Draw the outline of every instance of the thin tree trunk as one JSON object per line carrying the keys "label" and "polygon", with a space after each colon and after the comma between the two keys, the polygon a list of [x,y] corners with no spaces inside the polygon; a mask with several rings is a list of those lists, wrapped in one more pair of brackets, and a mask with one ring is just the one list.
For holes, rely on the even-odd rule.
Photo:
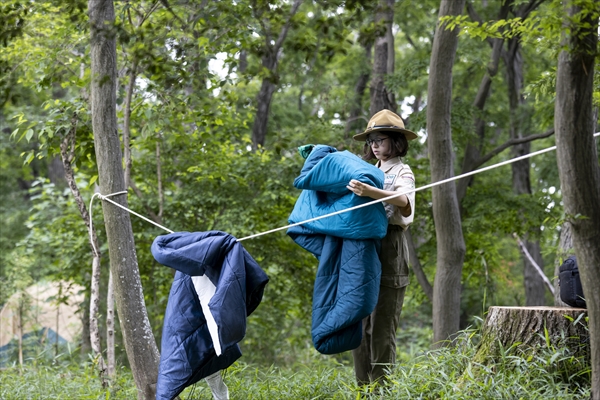
{"label": "thin tree trunk", "polygon": [[356,83],[354,93],[354,100],[351,106],[351,109],[348,120],[346,121],[345,130],[346,135],[360,127],[364,127],[366,121],[359,123],[357,121],[363,113],[363,109],[362,104],[364,95],[370,76],[370,70],[372,67],[372,63],[371,59],[372,55],[372,42],[364,42],[363,47],[365,56],[364,61],[364,65],[360,68],[364,70],[360,74]]}
{"label": "thin tree trunk", "polygon": [[277,87],[275,83],[278,80],[277,75],[277,69],[279,53],[286,38],[291,25],[291,19],[296,13],[303,0],[295,0],[292,6],[286,22],[281,29],[277,39],[274,44],[269,43],[270,32],[266,32],[264,51],[265,53],[262,60],[262,66],[268,70],[268,76],[263,81],[257,99],[257,111],[254,122],[252,132],[252,144],[254,151],[260,146],[264,146],[265,142],[268,124],[270,107],[273,95]]}
{"label": "thin tree trunk", "polygon": [[98,363],[98,368],[101,378],[103,387],[107,386],[108,384],[105,379],[106,373],[106,364],[102,354],[100,334],[98,320],[100,301],[100,290],[101,260],[99,255],[94,255],[92,263],[92,267],[90,307],[90,328],[91,346]]}
{"label": "thin tree trunk", "polygon": [[[433,214],[437,240],[437,267],[433,293],[433,311],[434,347],[442,346],[458,332],[460,319],[461,278],[465,251],[465,246],[455,184],[453,182],[432,188]],[[428,138],[428,150],[431,167],[431,177],[433,182],[451,178],[454,174],[451,130],[452,72],[458,41],[458,30],[446,30],[444,25],[438,24],[435,34],[430,62],[428,89],[427,124]],[[439,17],[460,15],[464,7],[465,0],[447,1],[441,0]]]}
{"label": "thin tree trunk", "polygon": [[[110,259],[110,269],[115,278],[114,283],[115,298],[126,351],[138,392],[138,399],[154,399],[158,368],[159,352],[149,323],[137,261],[136,252],[129,213],[106,202],[103,209]],[[101,192],[106,195],[126,191],[120,142],[117,130],[116,105],[116,33],[113,28],[115,21],[114,6],[112,0],[88,0],[91,35],[91,69],[92,73],[91,94],[92,123],[97,164]],[[126,208],[127,200],[126,195],[118,195],[111,198]]]}
{"label": "thin tree trunk", "polygon": [[114,378],[116,370],[115,365],[115,344],[114,321],[114,285],[112,272],[109,272],[109,279],[107,293],[107,311],[106,322],[107,344],[107,373],[110,378]]}
{"label": "thin tree trunk", "polygon": [[[486,102],[489,96],[492,82],[492,78],[496,75],[498,68],[503,39],[494,39],[494,43],[490,62],[488,66],[487,72],[482,79],[478,92],[474,101],[474,105],[478,110],[483,111]],[[486,124],[484,120],[477,116],[474,123],[477,139],[469,142],[465,151],[462,167],[462,174],[470,172],[474,170],[478,161],[481,156],[481,151],[485,137],[485,128]],[[460,204],[466,195],[467,187],[473,182],[474,177],[472,176],[458,180],[456,184],[457,188],[457,197]]]}
{"label": "thin tree trunk", "polygon": [[157,182],[158,198],[159,206],[158,219],[162,219],[164,207],[164,194],[162,184],[162,176],[161,153],[161,141],[162,137],[160,134],[156,144],[156,156]]}
{"label": "thin tree trunk", "polygon": [[564,303],[560,297],[559,274],[560,273],[559,269],[562,264],[569,256],[573,254],[573,245],[571,227],[569,223],[565,222],[562,226],[559,239],[559,245],[555,260],[554,269],[554,305],[558,307],[570,307],[565,303]]}
{"label": "thin tree trunk", "polygon": [[410,263],[416,278],[430,302],[433,302],[433,288],[424,272],[420,262],[417,256],[417,254],[410,228],[404,232],[405,234],[409,251],[409,257]]}
{"label": "thin tree trunk", "polygon": [[60,146],[62,161],[68,185],[73,195],[81,216],[87,227],[89,240],[92,254],[92,270],[90,288],[89,321],[90,344],[95,358],[97,359],[97,365],[103,387],[107,387],[108,383],[106,379],[106,364],[102,354],[102,349],[98,323],[98,318],[100,302],[101,255],[99,251],[100,248],[95,230],[91,224],[88,211],[75,180],[75,176],[72,165],[75,157],[75,145],[76,131],[78,119],[75,113],[71,119],[71,128],[67,134],[63,139]]}
{"label": "thin tree trunk", "polygon": [[264,146],[267,130],[271,102],[273,94],[276,90],[276,86],[269,78],[265,78],[262,83],[261,88],[257,97],[257,111],[253,126],[252,137],[253,148],[256,150],[260,146]]}
{"label": "thin tree trunk", "polygon": [[[312,56],[306,72],[306,75],[313,70],[316,63],[321,49],[320,44],[321,46],[322,35],[319,35],[316,41],[315,45],[315,49]],[[303,100],[304,96],[305,86],[307,82],[307,79],[303,79],[299,87],[298,100],[298,111],[302,114],[303,106]]]}
{"label": "thin tree trunk", "polygon": [[[593,136],[595,128],[595,117],[593,111],[593,97],[595,58],[597,54],[598,35],[597,30],[599,20],[597,12],[600,2],[597,0],[577,7],[570,1],[565,3],[563,26],[562,50],[559,55],[556,80],[555,125],[557,148],[557,161],[565,212],[567,216],[567,222],[571,224],[573,243],[578,264],[589,317],[589,327],[591,350],[592,384],[591,399],[600,400],[600,289],[600,199],[600,168],[598,164],[598,156]],[[584,5],[588,10],[581,10]]]}
{"label": "thin tree trunk", "polygon": [[81,319],[82,323],[82,330],[81,345],[80,352],[82,359],[87,359],[88,355],[92,350],[91,346],[90,333],[90,294],[86,292],[85,295],[83,305],[83,311]]}
{"label": "thin tree trunk", "polygon": [[[492,49],[489,62],[487,63],[486,73],[483,77],[475,98],[473,104],[478,110],[483,111],[491,90],[492,80],[497,73],[503,45],[505,39],[499,38],[489,39]],[[485,129],[486,123],[478,115],[474,122],[476,134],[476,138],[468,143],[463,160],[462,169],[461,173],[464,174],[473,171],[481,156],[481,153],[485,138]],[[472,176],[458,180],[456,184],[458,200],[460,204],[466,194],[467,188],[473,181],[475,177]],[[498,13],[498,20],[504,20],[508,15],[512,0],[501,3]],[[475,21],[481,20],[471,5],[467,3],[467,8],[471,17]]]}
{"label": "thin tree trunk", "polygon": [[59,280],[59,288],[57,297],[59,297],[55,300],[56,302],[56,311],[55,332],[56,332],[54,345],[54,349],[55,351],[54,356],[56,357],[58,356],[59,346],[58,340],[59,338],[60,318],[59,320],[60,314],[60,305],[61,299],[63,295],[63,289],[62,291],[63,282]]}
{"label": "thin tree trunk", "polygon": [[131,173],[132,163],[130,144],[131,136],[130,131],[131,106],[133,91],[135,86],[135,82],[137,74],[137,59],[133,64],[129,73],[129,81],[126,90],[126,97],[124,107],[123,130],[123,142],[125,165],[124,177],[126,185],[129,183]]}
{"label": "thin tree trunk", "polygon": [[[525,101],[522,95],[523,83],[523,61],[520,49],[520,37],[510,38],[507,44],[507,51],[503,51],[503,59],[506,67],[510,115],[509,121],[510,125],[510,139],[522,139],[523,119]],[[544,282],[537,272],[534,266],[525,255],[522,256],[526,306],[540,306],[546,304]],[[532,195],[530,179],[530,160],[526,159],[511,164],[513,184],[513,190],[518,196],[523,194]],[[530,241],[527,234],[523,238],[525,247],[537,264],[543,268],[543,263],[539,240]],[[515,145],[511,149],[513,158],[525,155],[530,153],[530,142]],[[527,210],[520,210],[521,219],[526,219]]]}
{"label": "thin tree trunk", "polygon": [[18,308],[17,326],[18,338],[18,356],[19,366],[23,369],[23,336],[24,332],[23,323],[24,307],[24,303],[25,291],[23,290],[21,294],[20,299],[17,306]]}
{"label": "thin tree trunk", "polygon": [[370,116],[383,109],[388,109],[395,112],[397,108],[394,94],[385,87],[385,77],[389,74],[393,73],[394,63],[394,49],[392,27],[394,12],[394,4],[395,0],[380,0],[379,6],[375,18],[375,23],[381,23],[385,24],[386,28],[383,34],[375,39],[372,79],[370,86]]}

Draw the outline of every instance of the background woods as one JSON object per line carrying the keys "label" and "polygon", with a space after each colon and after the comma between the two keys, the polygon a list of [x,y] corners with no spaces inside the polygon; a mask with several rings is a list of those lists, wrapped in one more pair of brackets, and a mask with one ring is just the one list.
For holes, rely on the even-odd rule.
{"label": "background woods", "polygon": [[[109,271],[113,272],[116,307],[115,331],[117,364],[131,366],[138,388],[150,388],[157,364],[163,314],[174,272],[154,261],[149,247],[161,229],[97,199],[90,210],[97,235],[99,293],[94,294],[89,234],[81,204],[88,204],[94,193],[129,192],[114,199],[173,231],[221,230],[242,237],[285,225],[299,192],[292,185],[304,162],[295,149],[303,144],[320,143],[361,154],[362,146],[350,138],[363,128],[372,113],[383,108],[394,109],[421,138],[412,142],[406,160],[415,173],[418,187],[558,144],[558,150],[417,193],[416,217],[409,239],[412,274],[401,322],[404,331],[399,350],[410,353],[413,346],[436,345],[470,326],[479,324],[489,306],[553,305],[556,301],[532,261],[556,284],[556,266],[571,253],[581,258],[584,289],[593,294],[600,278],[598,141],[590,138],[599,128],[600,80],[595,63],[598,58],[597,28],[600,3],[592,0],[576,0],[570,8],[555,0],[493,0],[269,1],[109,0],[37,1],[5,0],[0,7],[0,264],[0,306],[38,281],[66,281],[83,286],[81,350],[86,355],[90,348],[90,301],[98,300],[101,352],[106,351]],[[262,304],[249,320],[247,338],[241,343],[245,361],[268,365],[294,365],[310,346],[310,312],[315,260],[280,232],[242,242],[270,277]],[[600,336],[600,300],[594,296],[589,307],[591,336]],[[600,396],[600,348],[592,347],[593,391]],[[56,301],[67,303],[75,296],[65,295]],[[349,355],[341,354],[335,360],[347,363]],[[72,187],[82,195],[79,205]]]}

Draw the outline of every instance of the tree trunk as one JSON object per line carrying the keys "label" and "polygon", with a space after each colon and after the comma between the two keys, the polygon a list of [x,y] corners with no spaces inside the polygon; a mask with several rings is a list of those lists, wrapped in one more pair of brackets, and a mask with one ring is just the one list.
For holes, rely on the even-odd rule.
{"label": "tree trunk", "polygon": [[135,87],[135,82],[137,75],[137,60],[134,61],[128,75],[129,79],[126,89],[126,97],[124,106],[123,129],[123,146],[125,163],[124,180],[126,185],[128,185],[130,180],[132,164],[131,149],[130,118],[131,120],[131,105],[134,87]]}
{"label": "tree trunk", "polygon": [[574,356],[589,356],[589,339],[587,329],[585,325],[585,317],[587,313],[585,309],[574,308],[545,307],[490,307],[482,331],[482,336],[476,353],[472,361],[476,364],[489,364],[497,362],[508,348],[522,356],[528,356],[534,354],[541,348],[566,346],[573,351]]}
{"label": "tree trunk", "polygon": [[278,57],[291,25],[291,19],[296,13],[302,1],[303,0],[294,0],[287,20],[282,27],[274,44],[271,44],[269,39],[271,32],[266,32],[265,43],[263,50],[265,54],[262,60],[262,66],[268,70],[268,76],[263,80],[259,94],[257,96],[257,113],[254,122],[252,132],[252,144],[254,151],[260,146],[264,146],[267,131],[270,107],[273,95],[276,89],[276,84],[278,80],[277,73]]}
{"label": "tree trunk", "polygon": [[[510,139],[518,139],[523,137],[523,118],[525,101],[522,95],[523,83],[523,61],[520,49],[520,38],[514,37],[507,42],[507,51],[503,51],[503,59],[506,65],[510,115]],[[526,306],[533,306],[545,305],[545,289],[543,281],[530,261],[524,255],[522,256]],[[526,159],[511,164],[513,184],[513,191],[518,195],[524,194],[531,195],[530,170],[530,160]],[[538,265],[543,268],[543,264],[539,240],[529,241],[527,235],[523,238],[527,250]],[[512,157],[516,158],[530,153],[530,142],[512,146]],[[520,210],[521,218],[525,219],[527,210]]]}
{"label": "tree trunk", "polygon": [[81,318],[82,324],[81,345],[80,352],[82,359],[87,359],[89,354],[91,350],[90,331],[90,295],[86,291],[84,301],[82,307],[83,310]]}
{"label": "tree trunk", "polygon": [[253,126],[252,137],[253,148],[256,150],[259,146],[264,146],[267,130],[271,102],[273,94],[276,90],[276,86],[269,78],[265,78],[262,83],[261,88],[257,97],[257,110]]}
{"label": "tree trunk", "polygon": [[[103,204],[103,209],[110,260],[110,269],[115,279],[114,291],[126,350],[138,391],[138,399],[153,399],[155,395],[155,386],[157,377],[159,354],[149,322],[144,302],[129,212],[109,204]],[[126,190],[119,137],[117,130],[116,105],[116,33],[113,28],[115,21],[114,6],[112,0],[88,0],[91,35],[91,69],[92,73],[91,96],[92,123],[97,164],[101,192],[106,195]],[[127,208],[126,195],[118,195],[112,199]]]}
{"label": "tree trunk", "polygon": [[561,265],[569,256],[573,254],[573,247],[571,225],[565,222],[562,226],[559,241],[559,247],[556,256],[554,266],[554,306],[559,307],[568,307],[568,305],[561,300],[560,296],[559,275],[560,271],[559,270]]}
{"label": "tree trunk", "polygon": [[555,123],[558,168],[567,222],[571,224],[573,242],[589,316],[589,330],[591,342],[592,388],[592,399],[600,400],[600,289],[600,189],[600,170],[596,148],[593,137],[595,120],[592,100],[595,57],[597,53],[598,1],[583,3],[587,11],[566,1],[565,7],[562,45],[564,50],[559,54],[556,81]]}
{"label": "tree trunk", "polygon": [[[363,106],[362,108],[364,94],[370,77],[372,50],[372,43],[368,41],[363,44],[365,58],[364,59],[364,64],[361,68],[362,71],[359,76],[354,89],[354,100],[351,106],[351,110],[345,126],[345,131],[346,135],[354,133],[359,133],[361,128],[365,125],[364,121],[357,122],[363,113]],[[368,124],[368,119],[366,121]]]}
{"label": "tree trunk", "polygon": [[112,273],[109,273],[109,279],[107,291],[107,313],[106,320],[107,348],[107,373],[110,378],[114,378],[116,369],[115,366],[115,348],[114,325],[114,285]]}
{"label": "tree trunk", "polygon": [[17,332],[18,332],[18,359],[20,368],[23,368],[23,364],[24,360],[23,355],[23,345],[24,325],[25,301],[26,293],[24,289],[23,289],[20,295],[18,302]]}
{"label": "tree trunk", "polygon": [[[478,111],[483,111],[491,90],[492,80],[497,73],[504,40],[503,38],[488,39],[492,49],[485,74],[479,86],[473,105]],[[485,130],[486,122],[478,116],[474,120],[476,139],[470,141],[467,146],[464,155],[461,174],[464,174],[473,171],[478,165],[485,138]],[[458,201],[461,203],[466,194],[467,188],[474,180],[474,175],[460,180],[456,182]],[[511,1],[506,1],[501,3],[497,19],[502,20],[506,19],[510,9]],[[479,21],[479,17],[470,3],[467,3],[467,7],[472,20]]]}
{"label": "tree trunk", "polygon": [[433,288],[424,272],[420,262],[417,256],[417,252],[412,235],[411,230],[409,229],[405,231],[406,240],[409,252],[409,260],[414,273],[416,278],[430,302],[434,301],[433,300]]}
{"label": "tree trunk", "polygon": [[100,301],[100,285],[101,261],[99,253],[95,253],[93,256],[92,265],[91,288],[90,305],[90,338],[91,346],[98,363],[98,368],[101,378],[103,387],[108,385],[105,379],[106,373],[106,364],[103,357],[98,320]]}
{"label": "tree trunk", "polygon": [[386,88],[384,80],[387,75],[393,73],[394,67],[394,59],[395,55],[392,30],[392,26],[394,13],[394,4],[395,0],[380,0],[380,2],[375,19],[376,24],[381,23],[385,24],[385,30],[383,34],[375,39],[375,45],[372,78],[370,89],[370,116],[385,108],[395,112],[397,108],[394,94]]}
{"label": "tree trunk", "polygon": [[101,254],[96,232],[94,228],[90,223],[89,213],[75,180],[75,174],[72,166],[75,156],[75,145],[76,131],[78,119],[75,113],[71,119],[71,127],[69,131],[62,141],[60,147],[62,162],[66,180],[80,212],[81,217],[87,226],[92,258],[92,269],[90,287],[89,317],[89,340],[94,356],[97,361],[97,367],[100,375],[102,386],[106,388],[109,384],[106,378],[106,365],[103,356],[98,324],[98,320],[100,301],[100,296]]}
{"label": "tree trunk", "polygon": [[[488,64],[487,72],[482,79],[474,103],[474,107],[483,112],[483,110],[491,89],[492,79],[497,73],[501,50],[503,43],[503,39],[494,39],[493,48],[490,61]],[[486,122],[477,115],[474,122],[477,138],[469,142],[465,150],[462,167],[462,174],[474,171],[481,156],[481,152],[485,137],[485,130]],[[474,176],[461,179],[456,183],[457,189],[457,197],[460,204],[467,193],[467,187],[473,182]]]}
{"label": "tree trunk", "polygon": [[[161,152],[161,145],[162,135],[159,134],[156,144],[156,160],[157,182],[157,186],[159,209],[157,216],[159,220],[163,220],[162,219],[164,208],[164,194],[162,186],[162,175]],[[158,222],[161,224],[163,222]]]}
{"label": "tree trunk", "polygon": [[[455,186],[454,182],[432,188],[433,214],[437,240],[437,267],[433,295],[433,311],[434,347],[441,346],[443,342],[458,332],[460,319],[461,279],[465,250],[465,246]],[[452,72],[458,41],[458,30],[446,30],[444,25],[438,24],[434,39],[430,63],[430,73],[428,87],[427,125],[428,139],[428,150],[431,168],[431,178],[433,182],[450,178],[454,175],[451,130]],[[439,17],[460,15],[464,7],[464,0],[448,1],[441,0]]]}
{"label": "tree trunk", "polygon": [[[545,284],[542,276],[538,273],[537,269],[523,253],[522,258],[524,279],[524,283],[526,306],[537,306],[546,304],[545,296],[546,290]],[[531,241],[524,239],[524,246],[535,262],[543,271],[543,262],[539,240]]]}

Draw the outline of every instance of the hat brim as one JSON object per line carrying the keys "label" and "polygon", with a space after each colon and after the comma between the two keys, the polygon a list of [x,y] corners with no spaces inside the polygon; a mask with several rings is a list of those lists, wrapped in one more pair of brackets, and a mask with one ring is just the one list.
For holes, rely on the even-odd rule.
{"label": "hat brim", "polygon": [[417,134],[409,130],[395,127],[387,127],[384,126],[380,127],[375,127],[367,130],[359,134],[353,136],[353,139],[359,141],[366,141],[367,136],[371,133],[377,131],[396,132],[404,134],[404,135],[408,141],[418,138]]}

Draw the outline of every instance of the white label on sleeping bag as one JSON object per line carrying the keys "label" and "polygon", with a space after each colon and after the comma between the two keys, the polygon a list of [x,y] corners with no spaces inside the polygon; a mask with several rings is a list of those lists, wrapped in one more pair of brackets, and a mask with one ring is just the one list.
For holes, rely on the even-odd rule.
{"label": "white label on sleeping bag", "polygon": [[396,174],[386,174],[385,177],[384,185],[389,185],[393,184],[394,181],[396,177]]}
{"label": "white label on sleeping bag", "polygon": [[218,357],[221,353],[221,347],[218,334],[218,327],[209,307],[209,303],[216,291],[216,287],[205,274],[201,276],[192,276],[191,278],[199,299],[203,313],[205,317],[211,338],[214,346],[215,352]]}

